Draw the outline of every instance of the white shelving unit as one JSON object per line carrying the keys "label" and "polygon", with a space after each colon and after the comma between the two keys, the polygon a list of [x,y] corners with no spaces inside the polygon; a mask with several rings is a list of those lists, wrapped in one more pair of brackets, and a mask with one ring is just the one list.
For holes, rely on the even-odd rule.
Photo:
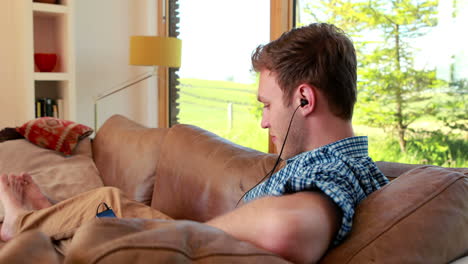
{"label": "white shelving unit", "polygon": [[40,72],[36,65],[33,77],[34,81],[35,99],[45,98],[51,98],[56,101],[63,100],[63,107],[62,111],[64,115],[59,117],[70,120],[75,120],[75,100],[74,61],[73,43],[72,39],[73,35],[73,28],[71,24],[73,23],[72,12],[73,8],[71,0],[59,0],[57,4],[32,3],[33,19],[33,31],[34,53],[54,53],[58,56],[56,68],[52,72],[48,73]]}
{"label": "white shelving unit", "polygon": [[[2,0],[2,8],[0,8],[0,31],[5,34],[5,49],[0,49],[0,104],[0,127],[16,126],[36,117],[36,100],[40,98],[51,98],[56,100],[61,99],[63,103],[63,119],[76,120],[75,56],[74,51],[74,0],[58,0],[56,4],[37,3],[32,0]],[[40,72],[34,61],[34,53],[55,53],[58,57],[57,64],[52,72]]]}
{"label": "white shelving unit", "polygon": [[34,2],[33,5],[33,11],[36,12],[41,12],[45,14],[45,15],[58,14],[64,14],[68,13],[68,6],[56,4],[49,4]]}
{"label": "white shelving unit", "polygon": [[40,73],[36,72],[34,75],[34,80],[37,81],[68,81],[70,78],[68,73]]}

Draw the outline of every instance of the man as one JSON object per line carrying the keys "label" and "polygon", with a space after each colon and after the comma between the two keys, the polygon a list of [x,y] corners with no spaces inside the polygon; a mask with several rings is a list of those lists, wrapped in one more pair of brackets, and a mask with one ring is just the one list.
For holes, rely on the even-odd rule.
{"label": "man", "polygon": [[[268,129],[276,148],[287,161],[287,165],[268,179],[248,192],[245,199],[246,204],[224,215],[219,216],[205,223],[222,230],[241,240],[247,241],[297,263],[313,263],[318,261],[330,246],[335,246],[342,242],[351,229],[355,206],[368,195],[388,182],[367,154],[367,137],[354,137],[351,121],[356,97],[356,58],[353,44],[342,31],[332,25],[317,23],[287,32],[278,39],[264,46],[259,46],[252,56],[253,68],[260,73],[258,100],[264,105],[261,126]],[[79,196],[52,206],[45,202],[35,206],[36,211],[27,211],[27,202],[32,192],[37,197],[40,192],[28,175],[1,175],[0,180],[0,199],[4,203],[6,213],[4,225],[1,231],[2,239],[8,240],[19,232],[38,227],[47,234],[62,233],[64,228],[58,228],[51,216],[58,219],[67,217],[60,208],[65,208],[70,204],[76,207],[91,201],[113,199],[117,201],[116,210],[119,217],[138,216],[142,218],[167,218],[151,209],[126,200],[116,189],[106,188]],[[78,212],[83,220],[83,212]],[[134,210],[127,209],[139,206]]]}

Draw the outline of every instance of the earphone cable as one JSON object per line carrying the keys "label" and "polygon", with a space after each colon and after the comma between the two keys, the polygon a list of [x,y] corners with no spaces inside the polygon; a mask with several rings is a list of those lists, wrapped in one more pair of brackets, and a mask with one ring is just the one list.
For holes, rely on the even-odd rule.
{"label": "earphone cable", "polygon": [[272,169],[256,184],[244,193],[241,197],[236,204],[235,209],[239,205],[240,201],[244,198],[246,194],[263,182],[266,178],[270,177],[274,172],[280,161],[283,150],[285,146],[286,141],[288,137],[289,132],[291,127],[294,116],[297,111],[301,106],[300,104],[294,111],[288,126],[287,132],[281,148],[280,152],[276,161]]}

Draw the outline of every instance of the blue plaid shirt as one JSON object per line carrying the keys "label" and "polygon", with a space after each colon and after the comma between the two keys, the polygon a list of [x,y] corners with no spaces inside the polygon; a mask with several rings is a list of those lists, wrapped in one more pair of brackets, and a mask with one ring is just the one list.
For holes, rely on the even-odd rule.
{"label": "blue plaid shirt", "polygon": [[351,229],[354,212],[354,208],[371,193],[388,183],[388,179],[383,174],[368,155],[368,141],[366,136],[347,138],[298,155],[287,160],[286,166],[259,185],[248,192],[243,200],[247,202],[263,196],[278,196],[303,191],[319,190],[331,198],[342,210],[343,215],[341,226],[333,242],[334,247],[342,242]]}

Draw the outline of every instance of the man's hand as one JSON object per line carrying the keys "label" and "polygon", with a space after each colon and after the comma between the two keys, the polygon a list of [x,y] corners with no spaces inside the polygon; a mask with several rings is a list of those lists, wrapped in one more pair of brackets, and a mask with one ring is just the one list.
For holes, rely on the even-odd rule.
{"label": "man's hand", "polygon": [[341,223],[341,210],[332,200],[322,193],[318,192],[302,192],[278,197],[269,196],[255,200],[233,211],[210,220],[206,224],[220,229],[240,240],[247,241],[296,263],[315,263],[321,258],[336,235]]}

